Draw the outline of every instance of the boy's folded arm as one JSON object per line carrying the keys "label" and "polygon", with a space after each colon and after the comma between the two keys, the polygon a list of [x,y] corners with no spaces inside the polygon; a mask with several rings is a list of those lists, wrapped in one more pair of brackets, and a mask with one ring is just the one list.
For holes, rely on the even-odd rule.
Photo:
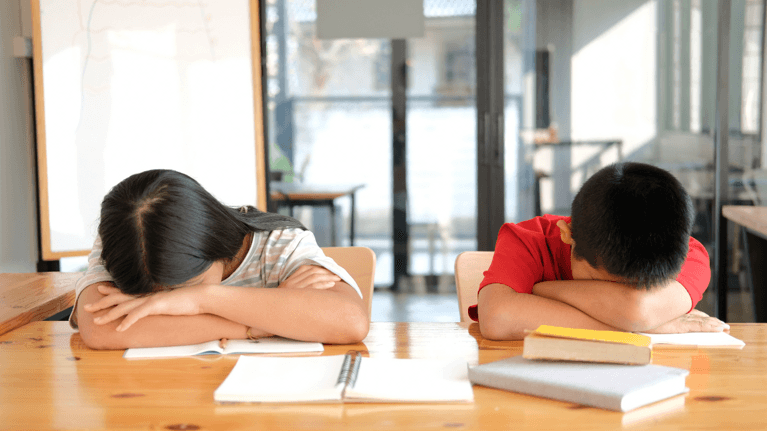
{"label": "boy's folded arm", "polygon": [[195,344],[222,338],[240,339],[246,337],[247,326],[210,314],[204,314],[188,316],[168,316],[162,315],[146,317],[125,331],[121,332],[114,330],[123,321],[120,319],[101,325],[94,323],[93,319],[107,313],[109,308],[92,313],[84,310],[83,305],[93,303],[104,297],[97,289],[98,284],[94,284],[85,288],[79,296],[75,311],[81,337],[87,346],[94,349],[124,349],[134,347],[151,347]]}
{"label": "boy's folded arm", "polygon": [[479,291],[478,307],[480,330],[484,338],[499,340],[511,340],[524,338],[526,330],[533,330],[542,324],[590,329],[609,330],[616,330],[620,329],[604,323],[590,316],[577,308],[559,301],[535,295],[515,292],[512,288],[502,284],[489,284]]}
{"label": "boy's folded arm", "polygon": [[536,283],[533,289],[534,295],[566,303],[578,309],[592,317],[607,324],[626,331],[646,331],[664,324],[687,313],[692,308],[692,301],[688,292],[679,282],[673,280],[664,285],[645,290],[640,290],[630,286],[616,282],[597,280],[560,280]]}

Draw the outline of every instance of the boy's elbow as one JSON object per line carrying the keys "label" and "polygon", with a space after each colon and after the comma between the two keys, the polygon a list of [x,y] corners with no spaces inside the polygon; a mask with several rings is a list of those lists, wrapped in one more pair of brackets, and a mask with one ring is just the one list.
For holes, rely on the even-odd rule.
{"label": "boy's elbow", "polygon": [[485,312],[480,311],[479,322],[480,332],[483,337],[490,340],[519,340],[525,337],[524,328],[520,328],[513,320],[508,318],[508,314],[500,312],[496,310],[489,310]]}
{"label": "boy's elbow", "polygon": [[631,299],[624,308],[622,313],[623,321],[622,329],[632,332],[640,332],[650,330],[671,320],[677,316],[679,310],[689,306],[690,305],[669,306],[665,301],[658,301],[658,299],[653,297],[653,292],[640,290],[637,290]]}

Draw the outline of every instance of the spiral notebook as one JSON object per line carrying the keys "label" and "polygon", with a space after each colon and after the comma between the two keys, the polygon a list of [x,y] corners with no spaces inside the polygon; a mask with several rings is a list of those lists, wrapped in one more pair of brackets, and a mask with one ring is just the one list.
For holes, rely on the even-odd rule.
{"label": "spiral notebook", "polygon": [[359,352],[351,352],[345,355],[310,357],[263,357],[241,356],[228,376],[214,393],[214,401],[222,402],[288,403],[305,402],[336,403],[341,402],[473,402],[473,390],[468,378],[468,368],[466,360],[399,359],[363,357]]}

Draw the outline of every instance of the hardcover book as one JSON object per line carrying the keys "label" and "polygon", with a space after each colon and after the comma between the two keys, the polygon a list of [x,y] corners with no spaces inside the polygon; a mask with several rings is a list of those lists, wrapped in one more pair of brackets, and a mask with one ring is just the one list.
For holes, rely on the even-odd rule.
{"label": "hardcover book", "polygon": [[631,365],[579,362],[555,361],[536,361],[517,356],[469,368],[469,378],[472,383],[505,390],[591,406],[606,409],[625,412],[689,391],[685,385],[685,379],[689,372],[683,369],[656,365]]}
{"label": "hardcover book", "polygon": [[524,338],[523,357],[528,359],[577,361],[642,365],[651,363],[651,338],[645,335],[626,332],[578,329],[542,325]]}

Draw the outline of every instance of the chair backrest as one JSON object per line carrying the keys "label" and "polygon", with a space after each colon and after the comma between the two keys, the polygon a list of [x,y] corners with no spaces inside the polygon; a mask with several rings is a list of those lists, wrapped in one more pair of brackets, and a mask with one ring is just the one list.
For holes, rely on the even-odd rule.
{"label": "chair backrest", "polygon": [[376,262],[376,255],[370,248],[355,246],[353,247],[321,247],[324,254],[332,259],[349,273],[356,282],[362,294],[364,302],[367,304],[367,309],[369,317],[372,310],[372,298],[374,287],[374,278]]}
{"label": "chair backrest", "polygon": [[489,267],[493,256],[493,252],[487,251],[467,251],[459,254],[456,259],[455,264],[455,276],[461,322],[471,322],[468,312],[468,307],[477,303],[477,295],[479,286],[483,278],[483,274]]}

